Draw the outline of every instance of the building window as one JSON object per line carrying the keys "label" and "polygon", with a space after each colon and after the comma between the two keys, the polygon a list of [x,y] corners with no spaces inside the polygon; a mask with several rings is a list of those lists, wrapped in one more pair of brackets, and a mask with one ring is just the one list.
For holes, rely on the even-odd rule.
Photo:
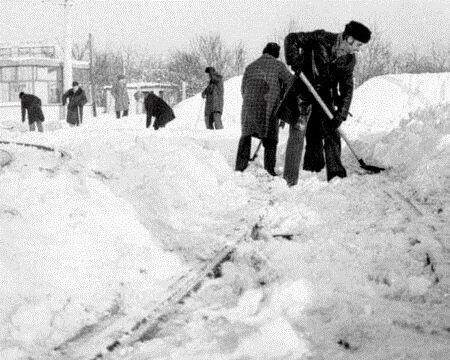
{"label": "building window", "polygon": [[12,49],[10,48],[0,48],[0,58],[11,58],[12,56]]}
{"label": "building window", "polygon": [[48,82],[42,82],[36,81],[34,84],[34,95],[35,95],[41,99],[43,105],[44,104],[48,104],[49,102],[49,86]]}
{"label": "building window", "polygon": [[0,102],[9,102],[9,84],[7,83],[0,83]]}
{"label": "building window", "polygon": [[18,51],[18,56],[21,57],[41,57],[54,58],[55,56],[55,47],[51,46],[44,46],[42,47],[19,47],[17,51]]}
{"label": "building window", "polygon": [[18,80],[20,81],[25,80],[33,80],[33,67],[29,66],[26,67],[22,66],[18,66],[17,69]]}
{"label": "building window", "polygon": [[16,67],[6,67],[2,69],[2,81],[16,81]]}
{"label": "building window", "polygon": [[32,82],[21,82],[19,83],[10,83],[10,100],[11,102],[15,102],[19,101],[19,93],[22,92],[28,93],[32,93]]}
{"label": "building window", "polygon": [[48,88],[49,94],[48,103],[53,103],[51,104],[57,103],[61,103],[62,99],[61,88],[62,90],[62,85],[61,81],[59,84],[60,84],[58,87],[58,82],[54,81],[56,82],[49,82],[49,86]]}
{"label": "building window", "polygon": [[57,81],[58,77],[58,68],[44,67],[36,67],[36,79],[38,80]]}

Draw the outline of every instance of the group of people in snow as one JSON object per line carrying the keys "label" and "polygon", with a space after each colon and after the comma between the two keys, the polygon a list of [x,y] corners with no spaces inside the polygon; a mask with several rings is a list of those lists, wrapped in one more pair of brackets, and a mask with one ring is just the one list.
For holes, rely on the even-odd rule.
{"label": "group of people in snow", "polygon": [[[241,115],[241,135],[238,146],[235,171],[245,171],[251,158],[251,143],[252,137],[258,138],[264,149],[264,169],[273,176],[278,175],[275,170],[279,128],[287,123],[289,128],[283,176],[289,186],[297,185],[305,138],[306,142],[303,166],[304,171],[319,172],[325,167],[328,181],[336,177],[344,178],[348,175],[341,161],[341,141],[338,128],[347,117],[353,93],[353,72],[356,62],[355,53],[370,40],[371,32],[365,25],[355,21],[350,21],[341,33],[333,33],[322,30],[292,33],[286,36],[284,46],[286,65],[278,59],[280,54],[280,46],[276,43],[268,43],[263,50],[262,56],[247,66],[242,79],[241,90],[243,101]],[[222,116],[224,101],[223,77],[210,65],[204,70],[209,77],[209,83],[201,94],[205,101],[205,124],[207,129],[223,129]],[[144,99],[144,107],[147,113],[146,128],[151,127],[152,117],[156,117],[153,126],[156,130],[175,118],[174,112],[164,100],[150,92]],[[61,97],[64,106],[68,98],[67,122],[73,126],[79,126],[83,119],[83,107],[87,101],[85,93],[75,80],[72,88]],[[20,92],[22,108],[22,121],[25,121],[25,110],[28,110],[30,130],[43,131],[42,123],[44,119],[40,99],[33,95]],[[118,80],[112,87],[112,94],[115,100],[116,118],[128,116],[129,99],[124,75],[119,75]],[[302,76],[309,80],[325,104],[332,112],[334,116],[331,120],[312,95]],[[287,69],[288,64],[295,75]]]}
{"label": "group of people in snow", "polygon": [[[87,101],[86,94],[77,81],[72,82],[72,88],[63,94],[62,99],[62,103],[64,106],[68,102],[66,119],[70,126],[79,126],[83,120],[83,108]],[[43,132],[43,123],[45,119],[42,109],[42,104],[40,98],[32,94],[27,94],[23,92],[19,92],[19,97],[21,101],[22,122],[25,122],[26,112],[28,112],[28,120],[30,131],[35,131],[36,127],[39,132]]]}
{"label": "group of people in snow", "polygon": [[[270,174],[275,176],[276,153],[278,140],[279,127],[289,123],[289,134],[287,143],[283,176],[289,186],[297,185],[300,165],[302,159],[304,140],[306,141],[303,170],[319,173],[325,166],[328,181],[336,177],[346,177],[346,171],[341,161],[341,142],[338,128],[348,116],[353,92],[353,72],[355,64],[355,53],[370,40],[371,32],[365,25],[351,20],[342,33],[333,33],[322,30],[292,33],[286,36],[284,44],[286,62],[291,68],[295,75],[288,70],[286,65],[279,60],[280,45],[271,42],[264,48],[262,56],[246,67],[243,77],[241,89],[243,100],[241,119],[242,132],[238,147],[235,170],[244,172],[250,160],[251,137],[259,138],[264,148],[264,168]],[[326,113],[318,103],[302,79],[301,74],[308,79],[325,104],[333,113],[333,118],[329,119]]]}

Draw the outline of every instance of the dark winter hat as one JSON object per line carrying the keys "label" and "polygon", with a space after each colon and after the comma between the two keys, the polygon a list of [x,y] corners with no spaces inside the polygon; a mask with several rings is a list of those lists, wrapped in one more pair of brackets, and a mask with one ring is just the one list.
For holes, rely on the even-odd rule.
{"label": "dark winter hat", "polygon": [[206,73],[214,73],[216,71],[214,67],[206,67],[205,72]]}
{"label": "dark winter hat", "polygon": [[72,84],[73,87],[78,86],[79,86],[79,83],[76,81],[75,80]]}
{"label": "dark winter hat", "polygon": [[25,93],[24,92],[20,92],[19,94],[19,98],[22,98],[23,97]]}
{"label": "dark winter hat", "polygon": [[371,35],[371,31],[364,25],[358,22],[354,21],[350,21],[345,27],[344,32],[344,37],[352,36],[355,39],[363,43],[367,43],[370,39]]}
{"label": "dark winter hat", "polygon": [[280,54],[280,47],[277,43],[271,42],[267,44],[263,50],[263,54],[269,54],[276,58],[278,58]]}

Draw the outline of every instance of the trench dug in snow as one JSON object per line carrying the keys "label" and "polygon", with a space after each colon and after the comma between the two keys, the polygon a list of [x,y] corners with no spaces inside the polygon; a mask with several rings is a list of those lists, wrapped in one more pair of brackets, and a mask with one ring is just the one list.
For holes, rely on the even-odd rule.
{"label": "trench dug in snow", "polygon": [[[75,159],[51,171],[39,169],[38,159],[26,153],[0,175],[0,234],[1,244],[0,271],[2,275],[0,353],[2,359],[24,359],[45,352],[83,326],[94,322],[107,312],[128,311],[155,303],[166,294],[166,287],[193,264],[203,262],[224,244],[247,232],[247,236],[230,258],[172,311],[150,335],[148,341],[113,354],[113,358],[122,359],[445,359],[450,349],[449,254],[450,105],[449,74],[415,76],[406,74],[372,79],[356,91],[351,111],[355,116],[343,126],[366,161],[393,167],[387,174],[360,176],[358,166],[346,147],[342,155],[350,176],[327,184],[324,174],[301,173],[299,185],[288,189],[281,178],[269,178],[261,167],[261,157],[242,175],[232,171],[239,131],[239,77],[227,81],[224,120],[230,129],[212,133],[199,128],[196,116],[200,99],[193,98],[175,108],[177,119],[161,132],[142,132],[143,118],[137,116],[119,124],[105,117],[89,121],[80,129],[59,128],[44,135],[11,133],[11,139],[34,142],[40,141],[69,150]],[[281,134],[278,164],[283,165],[286,130]],[[47,169],[56,163],[54,159],[38,155]]]}

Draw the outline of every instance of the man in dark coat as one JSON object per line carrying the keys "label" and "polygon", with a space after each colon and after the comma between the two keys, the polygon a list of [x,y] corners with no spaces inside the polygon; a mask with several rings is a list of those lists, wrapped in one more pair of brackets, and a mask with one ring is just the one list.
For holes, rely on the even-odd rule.
{"label": "man in dark coat", "polygon": [[221,118],[223,110],[224,102],[224,97],[223,76],[216,72],[215,67],[207,67],[205,71],[209,76],[210,79],[208,85],[202,93],[202,97],[206,98],[205,111],[205,121],[207,129],[223,129],[222,119]]}
{"label": "man in dark coat", "polygon": [[268,43],[264,49],[262,56],[246,67],[242,80],[241,89],[243,100],[241,116],[241,137],[239,141],[235,170],[238,171],[244,171],[248,165],[250,157],[251,143],[252,136],[261,139],[264,149],[264,167],[271,175],[275,176],[276,152],[278,140],[279,124],[274,112],[280,100],[282,88],[286,87],[293,77],[287,68],[281,61],[277,60],[280,52],[280,46],[275,43]]}
{"label": "man in dark coat", "polygon": [[[297,184],[303,145],[303,140],[306,133],[306,148],[303,169],[308,171],[319,172],[326,166],[327,176],[328,181],[335,177],[346,177],[346,171],[341,162],[341,149],[340,136],[337,130],[341,124],[347,117],[353,93],[353,72],[355,64],[355,54],[361,46],[370,40],[371,32],[367,27],[360,23],[352,21],[345,26],[343,33],[332,33],[321,30],[309,32],[290,33],[285,39],[285,55],[287,63],[297,75],[301,72],[305,74],[330,110],[334,112],[334,117],[331,121],[297,76],[292,91],[294,95],[286,104],[286,108],[291,107],[289,120],[290,126],[285,160],[284,177],[290,186]],[[291,119],[294,115],[298,119]]]}
{"label": "man in dark coat", "polygon": [[74,81],[72,85],[74,87],[63,94],[62,99],[62,104],[65,105],[68,97],[69,101],[67,109],[67,122],[72,126],[78,126],[82,123],[83,117],[83,107],[87,102],[87,98],[84,90],[80,87],[78,82]]}
{"label": "man in dark coat", "polygon": [[152,117],[153,115],[155,118],[153,125],[154,129],[157,130],[160,128],[165,126],[168,122],[172,121],[175,117],[175,115],[171,107],[162,99],[156,95],[151,91],[146,97],[144,101],[144,106],[146,110],[147,114],[146,126],[147,128],[151,125]]}
{"label": "man in dark coat", "polygon": [[35,131],[35,122],[39,132],[43,132],[43,128],[42,123],[45,119],[44,115],[42,111],[42,104],[40,99],[36,96],[31,94],[27,94],[23,92],[19,92],[19,97],[21,101],[22,122],[25,122],[26,112],[27,110],[28,114],[28,119],[30,131]]}

